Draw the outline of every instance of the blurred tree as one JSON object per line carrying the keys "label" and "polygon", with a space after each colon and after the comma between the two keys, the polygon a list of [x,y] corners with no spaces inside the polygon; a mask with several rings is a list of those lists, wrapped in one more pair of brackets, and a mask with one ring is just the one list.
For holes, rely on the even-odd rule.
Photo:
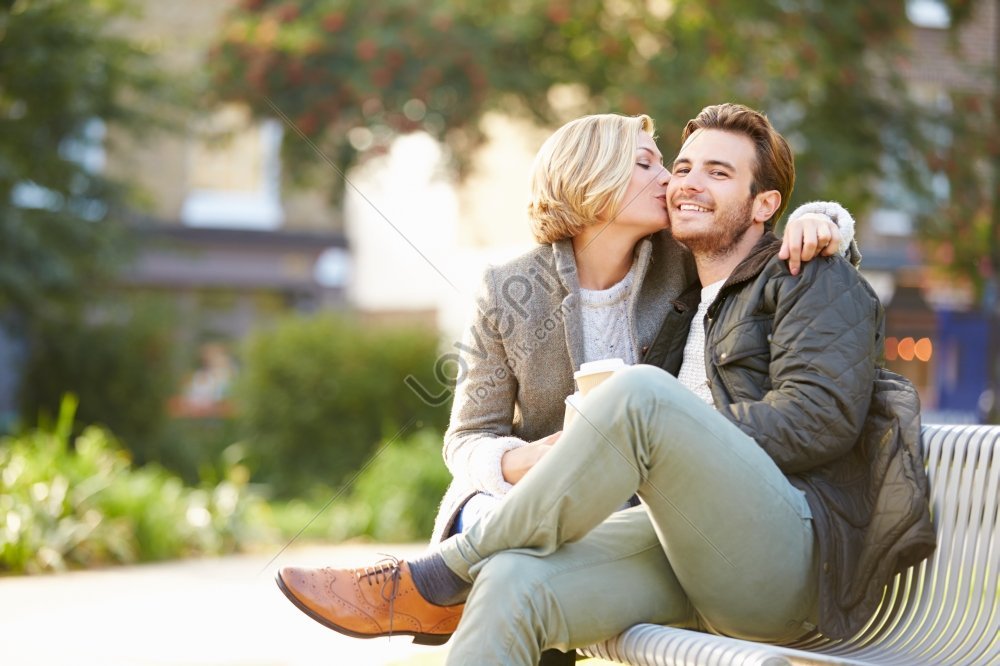
{"label": "blurred tree", "polygon": [[[232,13],[212,56],[214,91],[220,98],[245,100],[262,116],[283,115],[341,168],[347,168],[363,154],[380,151],[398,133],[422,128],[445,143],[461,173],[464,159],[482,138],[478,123],[485,112],[498,108],[552,125],[584,112],[650,113],[658,122],[668,156],[674,150],[683,124],[705,105],[731,99],[766,110],[796,148],[801,197],[834,197],[858,209],[868,205],[876,194],[872,179],[888,171],[923,198],[921,115],[905,94],[897,74],[902,32],[910,26],[899,0],[845,0],[834,4],[802,0],[503,0],[364,1],[360,0],[244,0]],[[316,161],[311,147],[290,131],[285,149],[291,168]]]}
{"label": "blurred tree", "polygon": [[123,199],[124,187],[102,174],[106,128],[145,129],[162,118],[164,81],[145,48],[113,31],[131,11],[126,0],[17,0],[0,3],[0,312],[26,323],[65,315],[62,307],[76,303],[120,267],[123,237],[110,211]]}
{"label": "blurred tree", "polygon": [[931,263],[970,285],[977,301],[991,308],[1000,294],[996,281],[1000,275],[1000,210],[996,205],[1000,185],[1000,101],[982,92],[958,89],[949,96],[948,106],[954,109],[939,121],[946,140],[928,148],[927,161],[934,172],[944,177],[947,192],[937,206],[924,211],[917,216],[926,242],[927,256]]}
{"label": "blurred tree", "polygon": [[[705,105],[731,99],[765,111],[796,149],[798,181],[791,206],[805,199],[833,198],[861,214],[877,205],[900,208],[915,217],[932,261],[969,282],[996,322],[996,394],[1000,397],[1000,205],[1000,55],[994,48],[994,61],[974,65],[984,86],[946,89],[934,107],[919,102],[902,75],[914,66],[908,52],[913,27],[901,0],[588,0],[382,0],[244,0],[235,7],[212,53],[213,92],[221,99],[243,99],[261,116],[281,116],[296,129],[285,134],[287,164],[293,172],[316,163],[315,147],[343,171],[365,155],[378,154],[399,133],[421,128],[446,144],[460,177],[471,150],[483,139],[478,123],[486,112],[497,109],[553,125],[586,112],[648,113],[656,119],[666,156],[674,154],[682,125]],[[961,28],[993,14],[993,35],[1000,35],[1000,0],[940,0],[948,12],[956,47]],[[954,49],[959,64],[982,55],[982,48]],[[335,195],[339,196],[344,180],[333,179]]]}
{"label": "blurred tree", "polygon": [[[258,114],[269,117],[285,113],[298,132],[316,142],[342,168],[354,163],[360,153],[384,151],[395,134],[423,128],[439,139],[447,137],[452,147],[476,145],[482,138],[477,125],[495,86],[487,69],[493,46],[490,32],[454,2],[419,3],[396,0],[375,3],[357,2],[265,2],[246,0],[231,15],[220,42],[213,50],[214,92],[219,98],[246,100]],[[311,147],[290,132],[283,148],[293,168],[316,161]]]}
{"label": "blurred tree", "polygon": [[[917,215],[927,243],[927,255],[932,264],[971,284],[976,300],[990,309],[1000,309],[1000,207],[996,204],[1000,193],[1000,0],[942,0],[951,16],[950,55],[966,72],[965,80],[952,82],[936,116],[931,116],[932,140],[927,146],[923,162],[943,186],[935,205]],[[993,4],[993,25],[985,28],[992,33],[993,46],[992,59],[978,49],[971,49],[961,40],[961,29],[968,24],[989,17],[989,3]]]}
{"label": "blurred tree", "polygon": [[128,194],[127,185],[105,174],[104,163],[108,135],[137,134],[169,126],[168,115],[175,107],[178,89],[158,67],[148,47],[126,36],[128,20],[136,16],[129,0],[17,0],[0,3],[0,325],[28,344],[18,395],[23,422],[32,424],[41,413],[55,414],[63,394],[72,390],[82,397],[80,416],[117,427],[131,444],[155,431],[163,417],[165,391],[172,387],[171,335],[131,309],[120,316],[121,321],[94,321],[98,310],[107,310],[116,297],[109,284],[126,260],[130,244],[122,213]]}
{"label": "blurred tree", "polygon": [[[929,144],[923,161],[937,178],[941,189],[936,203],[917,216],[926,245],[926,257],[932,265],[968,284],[990,325],[990,342],[986,360],[991,378],[989,395],[979,405],[991,423],[1000,423],[1000,0],[942,0],[951,17],[951,56],[966,74],[958,81],[951,81],[939,115],[931,121],[933,141]],[[981,41],[969,43],[962,39],[962,29],[971,25],[988,36],[985,50]]]}

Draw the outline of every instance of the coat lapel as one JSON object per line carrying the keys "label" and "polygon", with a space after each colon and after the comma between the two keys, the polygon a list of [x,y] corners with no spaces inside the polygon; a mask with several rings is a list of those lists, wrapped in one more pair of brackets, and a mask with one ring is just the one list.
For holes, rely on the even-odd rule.
{"label": "coat lapel", "polygon": [[582,327],[582,316],[580,311],[579,288],[579,282],[576,263],[571,240],[567,239],[553,243],[553,251],[558,279],[566,291],[566,295],[561,302],[566,343],[573,369],[578,370],[585,357],[585,350]]}

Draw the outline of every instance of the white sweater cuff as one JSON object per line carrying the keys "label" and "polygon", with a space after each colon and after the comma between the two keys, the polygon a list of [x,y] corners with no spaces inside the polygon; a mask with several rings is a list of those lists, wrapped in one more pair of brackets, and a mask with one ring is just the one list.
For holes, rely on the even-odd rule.
{"label": "white sweater cuff", "polygon": [[483,441],[477,444],[470,462],[477,478],[479,487],[487,493],[497,497],[502,497],[514,487],[504,479],[501,466],[502,457],[506,452],[527,444],[524,440],[514,437],[503,437],[494,439],[488,442]]}
{"label": "white sweater cuff", "polygon": [[839,247],[842,255],[849,259],[851,255],[851,245],[854,240],[855,226],[855,221],[848,211],[837,202],[816,201],[801,205],[790,215],[789,220],[794,219],[806,213],[816,213],[825,215],[831,219],[839,228],[841,240]]}

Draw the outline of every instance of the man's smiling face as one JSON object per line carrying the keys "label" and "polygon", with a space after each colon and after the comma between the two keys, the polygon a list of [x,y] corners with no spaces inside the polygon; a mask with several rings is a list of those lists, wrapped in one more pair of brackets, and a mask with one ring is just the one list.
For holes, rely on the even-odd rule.
{"label": "man's smiling face", "polygon": [[697,254],[724,255],[736,245],[753,223],[754,197],[750,193],[754,176],[755,150],[752,141],[744,135],[719,130],[710,129],[697,131],[688,138],[674,162],[671,179],[667,187],[668,208],[673,236]]}

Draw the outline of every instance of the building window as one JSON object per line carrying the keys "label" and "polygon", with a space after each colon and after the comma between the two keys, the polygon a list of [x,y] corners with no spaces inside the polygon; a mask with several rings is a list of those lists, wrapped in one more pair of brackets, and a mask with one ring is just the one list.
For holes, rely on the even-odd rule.
{"label": "building window", "polygon": [[950,12],[944,0],[906,0],[906,13],[908,18],[915,26],[923,28],[944,29],[950,27],[951,23]]}
{"label": "building window", "polygon": [[281,226],[284,217],[280,199],[280,146],[283,127],[275,120],[259,122],[252,120],[244,106],[228,105],[196,125],[189,150],[188,163],[188,192],[181,210],[181,221],[190,226],[272,230]]}

